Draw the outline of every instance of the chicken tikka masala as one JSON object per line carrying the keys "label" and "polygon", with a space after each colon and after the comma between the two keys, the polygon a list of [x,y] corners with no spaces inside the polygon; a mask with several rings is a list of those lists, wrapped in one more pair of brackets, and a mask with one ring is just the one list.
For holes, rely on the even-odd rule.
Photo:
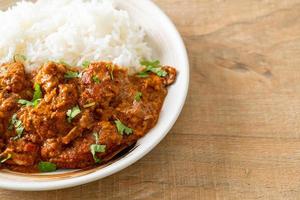
{"label": "chicken tikka masala", "polygon": [[85,68],[71,67],[64,63],[49,62],[45,64],[36,71],[27,74],[22,63],[17,61],[12,63],[2,65],[0,69],[0,131],[1,167],[16,171],[27,172],[49,172],[58,169],[67,169],[84,168],[107,162],[120,152],[134,143],[156,125],[165,98],[167,94],[167,86],[171,85],[176,79],[176,70],[170,66],[161,67],[158,62],[145,61],[141,64],[145,67],[141,72],[131,75],[126,70],[111,63],[105,62],[84,63]]}

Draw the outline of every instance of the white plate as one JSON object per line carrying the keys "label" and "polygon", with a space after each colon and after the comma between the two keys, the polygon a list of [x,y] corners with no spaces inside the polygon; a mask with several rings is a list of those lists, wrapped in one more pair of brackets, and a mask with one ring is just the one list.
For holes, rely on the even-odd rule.
{"label": "white plate", "polygon": [[164,64],[175,66],[179,73],[175,84],[170,87],[158,123],[146,136],[139,140],[134,148],[126,155],[104,166],[88,170],[62,170],[56,173],[40,174],[30,174],[30,175],[12,172],[8,170],[0,170],[0,187],[8,189],[32,191],[49,190],[65,188],[80,185],[100,179],[115,173],[129,166],[141,158],[151,150],[163,139],[174,124],[178,117],[184,105],[188,89],[189,81],[189,67],[187,54],[183,41],[175,27],[168,17],[150,0],[118,0],[118,7],[128,11],[132,18],[138,22],[146,31],[148,35],[148,39],[151,45],[155,50],[156,57]]}

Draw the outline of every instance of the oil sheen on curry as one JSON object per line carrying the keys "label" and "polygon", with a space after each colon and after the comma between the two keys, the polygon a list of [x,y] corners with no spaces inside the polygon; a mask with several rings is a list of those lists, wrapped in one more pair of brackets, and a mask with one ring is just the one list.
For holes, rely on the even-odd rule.
{"label": "oil sheen on curry", "polygon": [[139,73],[129,75],[126,69],[107,62],[84,62],[84,68],[72,67],[64,63],[47,62],[36,71],[27,74],[21,61],[1,65],[0,78],[0,128],[1,168],[6,168],[11,170],[29,173],[34,172],[50,172],[59,169],[72,169],[85,168],[100,165],[112,159],[120,152],[135,143],[156,125],[165,98],[167,94],[167,86],[171,85],[176,79],[176,69],[166,66],[160,66],[158,61],[154,62],[145,61],[141,63],[143,67]]}

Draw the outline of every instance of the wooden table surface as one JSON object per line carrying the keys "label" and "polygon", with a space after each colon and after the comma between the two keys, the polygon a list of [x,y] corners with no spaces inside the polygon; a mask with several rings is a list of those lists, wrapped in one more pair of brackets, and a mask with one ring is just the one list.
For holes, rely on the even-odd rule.
{"label": "wooden table surface", "polygon": [[[185,107],[175,126],[168,135],[152,152],[130,167],[116,174],[102,180],[85,185],[69,189],[45,192],[20,192],[0,190],[0,199],[10,200],[21,199],[36,200],[101,199],[105,200],[130,199],[178,199],[182,200],[205,199],[300,199],[300,11],[300,0],[154,0],[158,5],[170,16],[183,36],[188,49],[191,67],[191,81],[189,93]],[[1,4],[7,2],[2,0]]]}

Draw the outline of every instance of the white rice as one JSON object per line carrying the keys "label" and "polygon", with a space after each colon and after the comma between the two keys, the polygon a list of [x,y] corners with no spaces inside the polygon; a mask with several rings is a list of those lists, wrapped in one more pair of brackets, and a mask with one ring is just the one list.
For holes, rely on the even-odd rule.
{"label": "white rice", "polygon": [[0,63],[11,62],[16,54],[25,55],[27,59],[26,64],[26,70],[30,71],[48,61],[63,61],[69,64],[80,66],[85,61],[97,61],[101,60],[111,61],[119,65],[127,67],[133,71],[138,67],[141,59],[150,59],[152,52],[145,41],[145,34],[143,30],[131,20],[126,11],[116,9],[111,0],[39,0],[35,3],[23,1],[6,11],[0,11]]}

